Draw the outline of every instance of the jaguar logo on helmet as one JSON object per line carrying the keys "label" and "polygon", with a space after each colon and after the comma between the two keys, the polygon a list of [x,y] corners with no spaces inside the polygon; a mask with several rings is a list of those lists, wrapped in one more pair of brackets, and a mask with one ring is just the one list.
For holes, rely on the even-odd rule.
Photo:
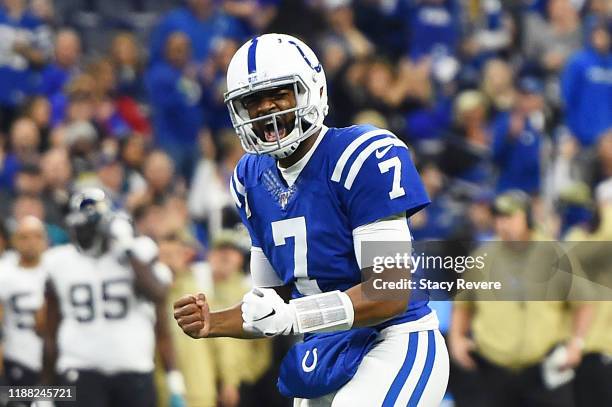
{"label": "jaguar logo on helmet", "polygon": [[[239,48],[229,64],[227,75],[227,91],[225,99],[233,125],[246,152],[256,154],[268,154],[278,159],[286,157],[295,151],[301,142],[320,130],[328,110],[327,86],[323,68],[314,52],[305,44],[297,38],[283,34],[266,34],[248,41]],[[292,86],[296,100],[296,107],[257,117],[251,117],[241,102],[245,96],[283,86]],[[271,141],[260,138],[255,134],[254,123],[275,120],[279,117],[290,113],[295,113],[295,122],[291,131],[282,138],[276,128],[276,139]]]}

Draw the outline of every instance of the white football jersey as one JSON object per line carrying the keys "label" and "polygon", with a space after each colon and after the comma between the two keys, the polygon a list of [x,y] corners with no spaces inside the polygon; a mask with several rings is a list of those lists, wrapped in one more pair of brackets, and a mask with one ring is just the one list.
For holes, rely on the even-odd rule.
{"label": "white football jersey", "polygon": [[5,358],[35,371],[40,371],[42,367],[42,350],[43,344],[42,340],[35,332],[35,314],[41,307],[44,301],[44,293],[45,275],[42,267],[30,268],[22,268],[15,261],[0,261],[0,301],[3,306],[4,313],[3,324],[4,330],[3,345]]}
{"label": "white football jersey", "polygon": [[[60,323],[57,340],[58,350],[57,372],[62,373],[70,369],[93,369],[106,374],[112,374],[120,372],[151,372],[154,367],[155,334],[154,329],[156,318],[154,304],[135,291],[133,271],[129,265],[120,263],[112,254],[108,253],[96,258],[81,253],[71,244],[52,249],[47,255],[45,265],[48,275],[58,297],[62,319]],[[157,278],[169,284],[172,277],[167,275],[168,271],[154,268]]]}

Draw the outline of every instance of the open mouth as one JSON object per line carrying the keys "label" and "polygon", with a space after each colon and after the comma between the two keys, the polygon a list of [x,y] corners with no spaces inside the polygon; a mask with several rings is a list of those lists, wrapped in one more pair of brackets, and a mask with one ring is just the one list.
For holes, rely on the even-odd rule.
{"label": "open mouth", "polygon": [[275,130],[275,119],[273,118],[268,119],[263,125],[263,134],[265,142],[277,142],[277,134],[276,130],[278,130],[278,138],[279,140],[283,138],[287,135],[287,129],[284,122],[281,118],[277,117],[276,120],[276,128]]}

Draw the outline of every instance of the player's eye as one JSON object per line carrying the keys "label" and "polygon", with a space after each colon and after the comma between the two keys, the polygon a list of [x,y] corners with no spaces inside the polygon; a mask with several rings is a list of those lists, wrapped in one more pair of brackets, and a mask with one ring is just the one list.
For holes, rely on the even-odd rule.
{"label": "player's eye", "polygon": [[251,108],[256,106],[256,103],[258,99],[255,97],[244,97],[241,102],[244,108],[247,109]]}
{"label": "player's eye", "polygon": [[275,92],[274,97],[277,99],[281,99],[285,98],[290,95],[290,91],[287,89],[280,89]]}

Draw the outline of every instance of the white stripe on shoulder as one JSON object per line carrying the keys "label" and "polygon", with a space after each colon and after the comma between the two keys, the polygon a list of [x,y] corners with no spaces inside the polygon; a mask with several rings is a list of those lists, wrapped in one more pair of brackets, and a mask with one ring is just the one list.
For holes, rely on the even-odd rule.
{"label": "white stripe on shoulder", "polygon": [[237,207],[242,207],[242,205],[237,195],[236,191],[234,187],[234,182],[233,184],[232,179],[230,179],[229,184],[230,193]]}
{"label": "white stripe on shoulder", "polygon": [[233,178],[236,185],[236,190],[239,194],[244,196],[246,192],[244,185],[240,182],[237,176],[237,168],[236,168],[233,173]]}
{"label": "white stripe on shoulder", "polygon": [[351,142],[344,151],[338,160],[334,169],[331,179],[332,181],[339,182],[341,178],[342,173],[347,162],[350,157],[355,151],[356,149],[368,140],[374,137],[381,135],[389,135],[395,138],[395,135],[387,130],[381,129],[377,129],[365,133],[361,135]]}
{"label": "white stripe on shoulder", "polygon": [[395,138],[386,138],[375,141],[369,145],[362,151],[359,154],[352,164],[344,184],[344,187],[348,190],[350,190],[354,181],[360,170],[366,160],[376,149],[387,146],[395,146],[407,148],[407,146],[400,139],[393,137]]}

